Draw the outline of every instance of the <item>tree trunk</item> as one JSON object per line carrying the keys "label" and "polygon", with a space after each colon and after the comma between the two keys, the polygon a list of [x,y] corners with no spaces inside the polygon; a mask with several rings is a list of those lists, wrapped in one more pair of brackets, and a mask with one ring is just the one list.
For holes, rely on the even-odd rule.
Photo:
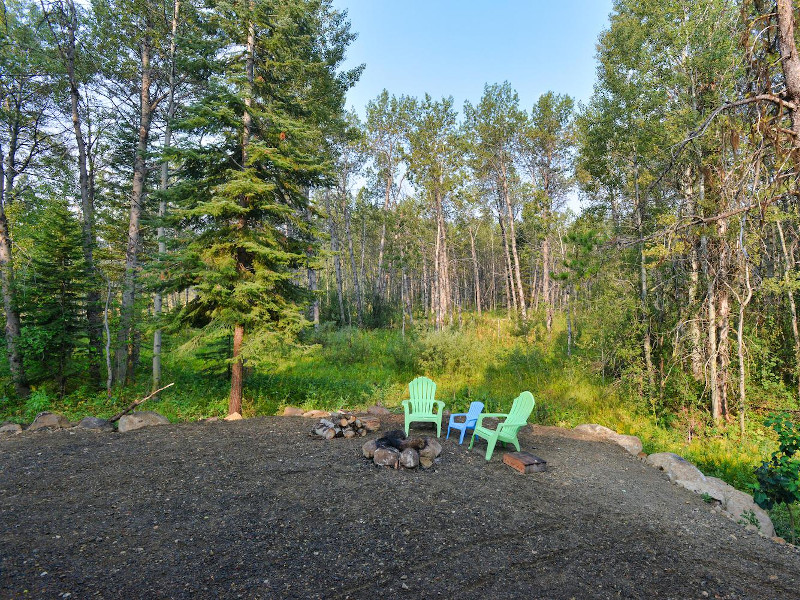
{"label": "tree trunk", "polygon": [[141,44],[141,67],[140,116],[137,145],[134,160],[134,172],[129,214],[129,221],[123,289],[120,311],[120,325],[118,334],[116,356],[117,384],[123,385],[127,382],[128,372],[130,334],[134,309],[137,268],[137,259],[140,235],[140,224],[145,193],[146,165],[146,156],[153,109],[150,96],[151,76],[151,41],[146,33]]}
{"label": "tree trunk", "polygon": [[58,46],[66,68],[70,95],[71,117],[78,154],[79,185],[81,197],[83,250],[87,277],[89,284],[86,307],[87,317],[87,332],[89,340],[89,378],[100,386],[100,362],[102,354],[102,341],[100,307],[100,295],[95,285],[96,272],[93,257],[93,250],[95,245],[94,230],[94,194],[89,175],[86,144],[83,133],[83,127],[79,109],[80,97],[79,85],[75,71],[76,47],[76,34],[78,29],[77,14],[73,0],[69,0],[59,7],[62,12],[61,16],[66,26],[67,39],[64,46]]}
{"label": "tree trunk", "polygon": [[795,371],[798,399],[800,399],[800,332],[798,328],[797,308],[794,296],[794,292],[790,284],[792,267],[791,269],[790,259],[781,222],[777,220],[776,224],[785,265],[784,272],[784,282],[789,303],[794,344],[795,364]]}
{"label": "tree trunk", "polygon": [[[391,187],[393,181],[391,159],[387,166],[387,176],[385,184],[385,193],[379,247],[378,251],[377,274],[374,289],[374,296],[381,299],[383,291],[383,267],[385,246],[386,234],[386,215],[389,209],[391,194]],[[392,152],[391,146],[388,152],[390,157]]]}
{"label": "tree trunk", "polygon": [[518,304],[523,320],[527,321],[527,314],[525,297],[522,282],[521,270],[516,241],[514,218],[506,174],[506,168],[504,163],[502,166],[502,180],[503,192],[507,213],[509,225],[510,242],[513,260],[514,274],[518,299]]}
{"label": "tree trunk", "polygon": [[[639,242],[639,249],[640,311],[643,330],[643,353],[650,391],[655,390],[654,371],[652,360],[652,349],[651,334],[647,301],[648,290],[647,285],[647,274],[644,242]],[[636,204],[635,209],[635,216],[638,238],[643,238],[644,209],[643,202],[639,187],[638,158],[634,158],[634,175],[635,197]]]}
{"label": "tree trunk", "polygon": [[470,243],[471,255],[473,264],[476,308],[478,316],[480,317],[482,313],[481,301],[480,282],[479,264],[478,263],[475,245],[475,235],[470,227],[468,228],[470,239]]}
{"label": "tree trunk", "polygon": [[791,111],[791,128],[795,134],[792,141],[794,148],[800,149],[800,55],[797,48],[795,39],[796,33],[796,28],[794,16],[794,2],[790,0],[777,0],[778,42],[781,59],[781,65],[784,76],[786,91],[785,99],[792,103],[794,107]]}
{"label": "tree trunk", "polygon": [[351,227],[351,219],[348,200],[346,193],[341,193],[341,200],[345,223],[345,232],[348,244],[349,255],[351,266],[352,276],[357,305],[357,322],[359,327],[363,327],[363,300],[361,286],[359,280],[359,276],[356,264]]}
{"label": "tree trunk", "polygon": [[711,396],[711,410],[713,419],[718,422],[721,416],[719,393],[717,382],[717,326],[715,284],[716,277],[712,277],[709,271],[710,255],[707,238],[703,236],[701,241],[704,257],[703,269],[707,283],[707,330],[709,366],[708,379]]}
{"label": "tree trunk", "polygon": [[4,310],[6,319],[5,328],[5,335],[9,367],[16,394],[22,398],[27,398],[30,394],[30,388],[27,382],[19,344],[21,329],[20,316],[17,308],[13,283],[14,275],[11,238],[5,208],[11,195],[7,186],[9,181],[13,186],[13,179],[7,179],[8,173],[4,172],[5,157],[0,147],[0,288],[2,292]]}
{"label": "tree trunk", "polygon": [[554,313],[550,276],[550,245],[546,232],[542,242],[542,246],[541,250],[542,254],[542,298],[545,304],[546,318],[546,328],[549,333],[552,329]]}
{"label": "tree trunk", "polygon": [[243,361],[241,357],[241,349],[245,331],[244,326],[240,324],[235,324],[234,333],[232,357],[233,361],[231,371],[231,388],[229,400],[228,414],[242,413],[243,385],[244,376]]}
{"label": "tree trunk", "polygon": [[[242,169],[247,169],[249,162],[249,146],[252,130],[252,88],[254,80],[254,62],[255,26],[251,17],[248,22],[248,31],[246,49],[246,93],[244,99],[245,107],[242,118]],[[245,333],[244,323],[235,323],[232,353],[231,376],[231,387],[229,401],[228,414],[242,413],[242,406],[244,375],[244,368],[241,350]],[[250,265],[250,256],[240,247],[236,249],[237,258],[237,271],[242,274],[248,272]],[[246,217],[242,215],[239,219],[238,227],[242,232],[247,226]],[[249,207],[249,198],[243,194],[238,202],[244,208]],[[254,0],[247,0],[250,16],[254,10]]]}
{"label": "tree trunk", "polygon": [[722,219],[717,222],[717,232],[720,244],[719,253],[719,265],[717,273],[717,296],[718,304],[717,315],[718,323],[717,346],[717,380],[719,408],[719,417],[727,420],[729,416],[728,397],[728,390],[730,371],[730,294],[728,283],[729,244],[726,238],[728,225],[727,219]]}
{"label": "tree trunk", "polygon": [[330,202],[329,192],[327,189],[324,193],[324,197],[326,205],[326,210],[328,214],[328,223],[329,233],[331,240],[331,252],[333,257],[335,277],[337,286],[337,292],[340,321],[341,325],[344,325],[346,321],[343,294],[343,280],[338,236]]}
{"label": "tree trunk", "polygon": [[[175,103],[174,99],[175,87],[175,63],[177,30],[180,7],[180,0],[174,0],[173,15],[170,46],[170,60],[167,121],[165,125],[164,142],[164,149],[171,147],[171,122],[175,114]],[[153,340],[152,385],[152,390],[158,390],[161,386],[161,379],[162,369],[161,365],[162,333],[159,323],[162,310],[162,295],[161,290],[157,289],[154,295],[154,319],[157,324]],[[168,160],[163,160],[161,167],[161,175],[160,188],[162,195],[160,199],[158,212],[159,224],[157,229],[158,247],[159,258],[164,259],[166,252],[165,229],[163,223],[166,213],[166,200],[163,194],[167,190],[169,181],[169,169]]]}
{"label": "tree trunk", "polygon": [[743,267],[745,284],[747,293],[744,299],[739,298],[739,314],[737,326],[737,353],[739,372],[739,423],[741,437],[745,436],[746,389],[745,380],[744,343],[743,331],[745,310],[752,298],[752,287],[750,279],[749,263],[744,243],[745,215],[741,220],[740,238],[740,254]]}

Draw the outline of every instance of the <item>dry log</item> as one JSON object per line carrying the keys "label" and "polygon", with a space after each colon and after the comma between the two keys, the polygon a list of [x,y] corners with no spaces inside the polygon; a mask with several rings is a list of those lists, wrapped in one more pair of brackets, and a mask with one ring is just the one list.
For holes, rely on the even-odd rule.
{"label": "dry log", "polygon": [[173,382],[153,392],[145,398],[138,400],[134,402],[125,409],[109,419],[109,423],[113,423],[119,420],[123,416],[130,412],[143,403],[157,395],[160,392],[174,385],[174,382]]}

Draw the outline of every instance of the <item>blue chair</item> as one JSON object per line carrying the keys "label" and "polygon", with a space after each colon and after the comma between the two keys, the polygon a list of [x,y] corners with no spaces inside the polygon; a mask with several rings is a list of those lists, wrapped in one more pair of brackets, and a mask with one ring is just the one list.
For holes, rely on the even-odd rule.
{"label": "blue chair", "polygon": [[[460,445],[463,441],[467,429],[474,429],[476,425],[478,417],[484,408],[484,404],[476,401],[471,403],[467,413],[457,413],[451,414],[448,426],[447,439],[449,439],[450,429],[453,428],[461,431],[459,442]],[[465,417],[465,422],[456,422],[455,417]]]}

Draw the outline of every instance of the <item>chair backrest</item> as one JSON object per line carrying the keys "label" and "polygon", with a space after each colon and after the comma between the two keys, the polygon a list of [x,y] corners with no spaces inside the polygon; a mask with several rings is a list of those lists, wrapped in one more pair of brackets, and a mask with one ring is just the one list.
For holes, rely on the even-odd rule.
{"label": "chair backrest", "polygon": [[432,380],[424,376],[421,376],[416,378],[409,383],[409,390],[410,400],[412,407],[412,412],[421,413],[432,414],[435,399],[436,383]]}
{"label": "chair backrest", "polygon": [[535,401],[533,395],[528,391],[524,391],[513,401],[511,409],[504,423],[504,426],[514,425],[518,425],[522,426],[527,424],[528,418],[532,412],[535,405]]}
{"label": "chair backrest", "polygon": [[468,423],[472,421],[476,421],[478,417],[484,408],[484,404],[481,402],[475,401],[470,404],[466,417],[465,421]]}

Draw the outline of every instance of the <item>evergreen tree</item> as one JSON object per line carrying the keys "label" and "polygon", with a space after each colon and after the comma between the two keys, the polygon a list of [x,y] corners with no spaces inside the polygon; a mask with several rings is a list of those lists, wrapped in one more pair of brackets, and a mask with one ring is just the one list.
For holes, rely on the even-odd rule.
{"label": "evergreen tree", "polygon": [[295,274],[309,259],[308,188],[327,184],[331,165],[325,143],[325,129],[340,120],[345,93],[358,72],[337,73],[350,39],[349,23],[325,1],[294,0],[289,2],[250,0],[229,5],[219,5],[217,68],[205,92],[180,126],[199,142],[182,152],[182,180],[173,190],[179,229],[192,232],[176,256],[176,287],[191,287],[198,295],[178,316],[197,324],[223,323],[233,330],[231,389],[228,413],[241,412],[246,333],[266,328],[297,328],[303,318],[298,304],[306,295]]}
{"label": "evergreen tree", "polygon": [[30,263],[24,288],[25,322],[23,333],[27,371],[32,382],[56,380],[60,396],[65,393],[68,376],[72,375],[75,354],[79,350],[85,350],[85,320],[81,317],[85,309],[86,271],[83,251],[81,224],[63,200],[52,200],[42,211],[33,230]]}

